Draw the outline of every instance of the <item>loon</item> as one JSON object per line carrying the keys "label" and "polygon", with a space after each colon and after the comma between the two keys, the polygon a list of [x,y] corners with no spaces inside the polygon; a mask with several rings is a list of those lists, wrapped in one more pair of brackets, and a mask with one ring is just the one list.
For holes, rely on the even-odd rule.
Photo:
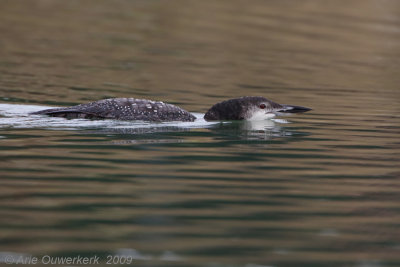
{"label": "loon", "polygon": [[[192,122],[197,118],[187,111],[177,106],[159,101],[155,101],[143,99],[127,98],[111,98],[74,106],[62,108],[47,109],[31,113],[37,115],[47,115],[55,117],[62,117],[70,119],[78,118],[91,119],[106,119],[129,120],[135,120],[157,122],[177,121]],[[246,96],[244,97],[231,99],[214,104],[205,114],[203,118],[207,121],[230,120],[262,120],[286,113],[296,113],[305,112],[312,109],[300,106],[279,104],[260,96]]]}

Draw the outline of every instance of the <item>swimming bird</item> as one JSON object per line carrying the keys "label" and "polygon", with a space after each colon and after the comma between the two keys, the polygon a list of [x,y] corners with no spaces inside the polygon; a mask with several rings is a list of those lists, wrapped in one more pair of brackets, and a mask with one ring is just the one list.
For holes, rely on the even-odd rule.
{"label": "swimming bird", "polygon": [[[197,118],[187,111],[177,106],[159,101],[155,101],[143,99],[127,98],[111,98],[74,106],[62,108],[47,109],[32,113],[36,115],[47,115],[55,117],[64,117],[70,119],[76,118],[95,119],[139,120],[142,121],[163,122],[170,121],[193,121]],[[312,109],[300,106],[279,104],[260,96],[246,96],[244,97],[231,99],[214,104],[205,114],[203,118],[207,121],[230,120],[264,120],[286,113],[296,113],[305,112]]]}

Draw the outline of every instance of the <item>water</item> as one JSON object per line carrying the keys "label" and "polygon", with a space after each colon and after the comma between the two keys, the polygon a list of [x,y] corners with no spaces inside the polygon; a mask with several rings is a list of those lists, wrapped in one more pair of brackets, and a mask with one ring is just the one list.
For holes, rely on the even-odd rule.
{"label": "water", "polygon": [[[398,1],[217,1],[0,1],[0,8],[0,262],[15,261],[21,257],[38,257],[41,266],[46,257],[99,256],[99,265],[107,265],[108,257],[133,257],[132,266],[364,266],[400,266],[400,167],[400,71],[400,5]],[[32,116],[27,113],[49,106],[64,106],[97,100],[108,97],[135,97],[159,100],[178,105],[196,114],[199,119],[193,123],[152,124],[135,122],[70,120]],[[207,123],[200,117],[211,105],[222,100],[243,95],[261,95],[280,103],[312,107],[313,112],[261,122]]]}

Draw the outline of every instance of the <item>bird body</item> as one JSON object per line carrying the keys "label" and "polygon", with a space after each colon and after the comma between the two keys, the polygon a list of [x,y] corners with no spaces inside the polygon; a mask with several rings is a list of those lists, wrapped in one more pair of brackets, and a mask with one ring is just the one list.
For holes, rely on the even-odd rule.
{"label": "bird body", "polygon": [[[193,121],[197,118],[187,111],[177,106],[158,101],[130,98],[111,98],[74,106],[62,108],[47,109],[32,113],[36,115],[47,115],[57,117],[64,117],[70,119],[76,118],[95,119],[108,119],[129,120],[152,121],[156,122],[177,121]],[[212,106],[204,115],[204,119],[208,121],[229,120],[261,120],[268,119],[283,113],[292,113],[305,112],[312,109],[299,106],[287,105],[280,104],[259,96],[248,96],[246,97],[236,98],[223,101]]]}

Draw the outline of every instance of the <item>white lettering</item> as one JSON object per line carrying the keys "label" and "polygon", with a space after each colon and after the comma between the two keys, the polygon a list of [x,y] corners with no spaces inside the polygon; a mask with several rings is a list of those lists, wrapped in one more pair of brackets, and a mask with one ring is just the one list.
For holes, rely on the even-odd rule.
{"label": "white lettering", "polygon": [[46,255],[42,257],[41,262],[44,264],[49,264],[50,263],[50,259],[51,259],[49,255]]}

